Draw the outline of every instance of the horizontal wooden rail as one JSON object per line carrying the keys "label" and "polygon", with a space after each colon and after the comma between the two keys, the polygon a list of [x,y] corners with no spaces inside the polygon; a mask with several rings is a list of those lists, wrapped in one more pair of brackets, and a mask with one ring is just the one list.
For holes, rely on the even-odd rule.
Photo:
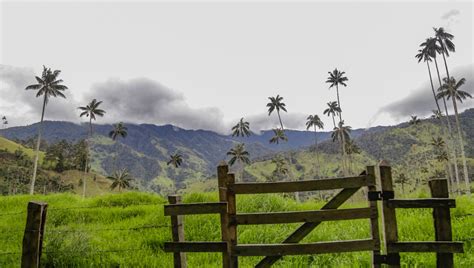
{"label": "horizontal wooden rail", "polygon": [[290,244],[247,244],[234,246],[233,255],[240,256],[271,256],[294,255],[319,254],[326,253],[354,252],[355,251],[366,251],[373,250],[375,246],[374,240],[353,240],[349,241],[323,242],[318,243],[298,244],[294,243]]}
{"label": "horizontal wooden rail", "polygon": [[248,194],[271,193],[296,192],[337,189],[344,188],[357,188],[375,184],[375,180],[373,176],[362,175],[360,176],[331,179],[313,180],[301,181],[279,182],[257,183],[237,183],[227,187],[236,194]]}
{"label": "horizontal wooden rail", "polygon": [[353,209],[336,209],[326,210],[304,211],[282,212],[260,213],[253,213],[239,214],[235,216],[233,223],[241,225],[264,224],[280,224],[285,223],[308,222],[334,221],[341,220],[359,219],[370,218],[373,214],[371,208],[355,208]]}
{"label": "horizontal wooden rail", "polygon": [[393,208],[441,208],[439,207],[448,208],[453,208],[456,206],[455,199],[443,198],[428,198],[424,199],[396,199],[388,200],[388,207]]}
{"label": "horizontal wooden rail", "polygon": [[164,242],[164,251],[167,252],[227,252],[227,242]]}
{"label": "horizontal wooden rail", "polygon": [[188,215],[200,214],[204,214],[225,213],[227,210],[227,202],[215,202],[211,203],[198,203],[178,204],[164,205],[164,212],[165,216]]}
{"label": "horizontal wooden rail", "polygon": [[408,252],[426,252],[447,253],[464,253],[463,246],[463,242],[452,242],[436,241],[434,242],[402,242],[390,243],[387,248],[389,253]]}

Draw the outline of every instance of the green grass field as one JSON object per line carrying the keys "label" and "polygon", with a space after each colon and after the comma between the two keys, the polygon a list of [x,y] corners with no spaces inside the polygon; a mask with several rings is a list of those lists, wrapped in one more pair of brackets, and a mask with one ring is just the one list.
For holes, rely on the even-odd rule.
{"label": "green grass field", "polygon": [[[172,267],[172,254],[162,252],[163,243],[170,240],[169,218],[163,216],[163,205],[165,201],[162,197],[152,194],[129,192],[121,194],[111,194],[85,199],[73,194],[64,194],[0,197],[0,267],[18,267],[24,226],[26,217],[26,205],[29,200],[42,200],[49,204],[44,240],[43,265],[49,267],[141,267]],[[474,248],[473,244],[474,230],[474,198],[462,197],[457,199],[457,208],[452,210],[453,233],[455,241],[465,241],[465,254],[455,254],[455,263],[457,267],[474,267]],[[274,266],[278,267],[370,267],[370,254],[365,251],[356,253],[285,257]],[[324,203],[311,201],[301,203],[276,195],[238,196],[238,212],[306,210],[320,208]],[[354,220],[353,221],[325,222],[312,232],[303,242],[360,239],[369,237],[369,220]],[[397,211],[400,241],[434,240],[432,217],[429,210],[416,210],[409,209]],[[238,238],[240,243],[278,243],[293,231],[299,224],[248,226],[239,227]],[[219,217],[215,215],[197,215],[185,217],[185,235],[187,241],[220,241]],[[188,253],[188,267],[221,267],[221,255],[212,253]],[[402,254],[402,262],[405,267],[435,267],[435,254],[427,254]],[[217,196],[213,194],[189,194],[184,197],[185,202],[216,201]],[[253,267],[260,258],[249,257],[241,257],[240,261],[241,267]],[[362,207],[367,203],[351,200],[344,207]]]}

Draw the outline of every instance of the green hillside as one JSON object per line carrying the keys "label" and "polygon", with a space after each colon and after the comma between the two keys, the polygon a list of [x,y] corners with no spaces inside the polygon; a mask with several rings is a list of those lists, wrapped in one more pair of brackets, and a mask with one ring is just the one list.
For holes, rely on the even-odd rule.
{"label": "green hillside", "polygon": [[[31,149],[19,144],[0,136],[0,150],[5,150],[11,153],[13,153],[17,150],[19,149],[23,151],[27,156],[33,159],[35,156],[35,150]],[[40,151],[39,155],[39,159],[40,163],[42,163],[45,155],[45,153]]]}
{"label": "green hillside", "polygon": [[[0,267],[16,267],[20,266],[19,255],[24,228],[26,204],[30,200],[42,200],[49,204],[46,222],[42,263],[45,267],[144,267],[172,267],[172,254],[163,252],[163,243],[171,240],[171,235],[169,217],[164,217],[163,212],[164,199],[157,195],[132,192],[123,194],[111,194],[99,197],[83,199],[76,195],[66,194],[0,197],[0,209],[4,215],[0,219]],[[465,242],[463,254],[455,254],[455,267],[474,267],[474,246],[472,242],[474,235],[474,198],[461,197],[456,200],[458,207],[452,210],[453,240]],[[305,255],[282,258],[274,267],[369,267],[371,261],[369,251],[340,254]],[[425,240],[434,240],[432,216],[430,210],[418,209],[405,209],[397,212],[400,240],[406,241]],[[353,220],[351,221],[325,222],[311,233],[303,242],[360,239],[369,237],[370,232],[368,220]],[[312,201],[301,203],[276,195],[261,195],[259,196],[242,196],[237,203],[240,212],[270,211],[287,211],[317,209],[324,203]],[[282,224],[280,225],[250,226],[239,226],[239,243],[278,243],[292,232],[299,224]],[[190,241],[220,241],[220,221],[217,215],[185,216],[185,238]],[[188,253],[188,267],[221,267],[221,255],[216,253]],[[402,263],[408,267],[435,267],[435,254],[402,254]],[[216,201],[217,194],[194,194],[184,195],[184,202],[195,202]],[[260,259],[253,257],[241,257],[240,261],[241,267],[253,267]],[[353,200],[345,204],[345,208],[366,206],[366,202]],[[13,254],[1,254],[7,252]]]}

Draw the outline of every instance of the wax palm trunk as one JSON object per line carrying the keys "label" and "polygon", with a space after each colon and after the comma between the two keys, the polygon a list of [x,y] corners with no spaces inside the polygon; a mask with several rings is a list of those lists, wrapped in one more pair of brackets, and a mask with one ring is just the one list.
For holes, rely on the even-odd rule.
{"label": "wax palm trunk", "polygon": [[[448,135],[446,131],[446,126],[449,122],[447,121],[448,119],[446,118],[446,125],[445,125],[441,124],[443,135],[446,141],[444,145],[446,152],[452,153],[451,154],[449,158],[450,161],[454,161],[453,155],[451,149],[450,151],[450,146],[448,146],[449,142],[449,139]],[[431,71],[428,60],[426,62],[432,91],[433,95],[437,108],[438,111],[441,115],[441,111],[434,87]],[[454,180],[452,170],[452,168],[448,161],[446,164],[447,168],[447,174],[451,183],[451,186],[455,185],[454,184]],[[459,187],[459,185],[456,186]]]}
{"label": "wax palm trunk", "polygon": [[320,170],[321,166],[320,163],[319,154],[317,146],[318,145],[317,136],[317,128],[315,124],[314,128],[315,140],[315,146],[316,158],[317,172],[318,178],[319,180],[321,175]]}
{"label": "wax palm trunk", "polygon": [[44,118],[45,110],[47,99],[47,94],[45,94],[44,97],[42,111],[40,123],[39,125],[38,136],[36,147],[36,151],[35,155],[34,164],[33,174],[30,187],[30,195],[33,195],[34,193],[35,184],[36,180],[37,172],[39,157],[39,153],[41,138],[42,130],[42,126]]}
{"label": "wax palm trunk", "polygon": [[[291,147],[290,150],[288,158],[289,163],[288,168],[287,179],[288,181],[292,178],[291,177],[293,174],[291,170],[292,161],[291,152]],[[281,127],[282,131],[284,131],[284,129],[281,118],[279,111],[277,109],[277,113]],[[297,192],[295,192],[295,197],[296,201],[299,201],[299,193]]]}
{"label": "wax palm trunk", "polygon": [[461,153],[463,164],[463,170],[466,187],[466,191],[470,194],[470,184],[468,174],[467,165],[464,150],[464,146],[463,142],[462,131],[460,125],[459,117],[458,112],[456,100],[454,97],[452,97],[454,110],[455,112],[455,116],[457,128],[458,135],[459,137],[459,141],[461,148]]}
{"label": "wax palm trunk", "polygon": [[86,192],[86,175],[88,170],[89,158],[89,139],[91,138],[92,134],[92,119],[90,116],[89,127],[89,131],[88,136],[85,142],[86,146],[86,158],[84,171],[83,180],[83,198],[85,198]]}
{"label": "wax palm trunk", "polygon": [[[452,152],[451,151],[454,167],[454,174],[456,181],[457,188],[459,188],[460,183],[459,176],[459,172],[457,160],[457,156],[455,142],[454,143],[455,138],[453,134],[451,123],[449,118],[449,114],[446,101],[446,99],[443,95],[443,103],[446,115],[446,119],[448,127],[448,130],[450,138],[448,142],[451,144]],[[438,66],[436,56],[434,59],[438,78],[439,86],[441,87],[442,85],[441,78]]]}
{"label": "wax palm trunk", "polygon": [[[470,193],[469,177],[468,176],[467,164],[465,154],[464,145],[461,128],[460,126],[458,113],[457,108],[457,106],[455,98],[453,98],[453,104],[455,111],[455,117],[458,133],[459,142],[462,160],[464,177],[468,193]],[[447,76],[449,81],[450,77],[449,70],[447,64],[444,48],[446,47],[444,45],[441,41],[442,49],[442,54],[446,71]]]}
{"label": "wax palm trunk", "polygon": [[[345,176],[348,176],[347,163],[346,157],[345,142],[345,138],[343,134],[341,141],[342,145],[341,147],[342,149],[342,162],[343,172]],[[342,122],[342,111],[339,94],[338,87],[337,83],[336,85],[336,89],[338,105],[341,110],[340,110],[339,114],[340,122]]]}

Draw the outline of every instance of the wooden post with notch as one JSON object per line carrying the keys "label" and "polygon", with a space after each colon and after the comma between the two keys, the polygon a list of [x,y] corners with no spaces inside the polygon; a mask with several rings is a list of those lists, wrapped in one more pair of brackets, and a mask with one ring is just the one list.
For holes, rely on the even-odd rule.
{"label": "wooden post with notch", "polygon": [[227,174],[226,189],[226,199],[228,203],[227,213],[229,217],[228,231],[228,237],[230,246],[228,252],[230,260],[229,267],[232,268],[238,268],[238,257],[232,255],[232,250],[237,244],[237,224],[235,219],[236,213],[236,197],[235,193],[231,190],[233,184],[235,184],[235,175],[232,173]]}
{"label": "wooden post with notch", "polygon": [[[372,263],[374,268],[380,268],[381,266],[379,262],[377,261],[380,255],[380,238],[378,218],[378,208],[377,201],[369,201],[369,206],[371,209],[371,216],[370,220],[371,228],[371,235],[374,242],[374,248],[372,254]],[[372,177],[374,181],[376,176],[375,171],[375,166],[367,166],[366,173],[367,171],[367,175]],[[376,185],[368,185],[368,192],[372,192],[376,191]]]}
{"label": "wooden post with notch", "polygon": [[[230,257],[231,247],[228,230],[229,226],[229,215],[226,213],[220,215],[221,225],[221,233],[222,241],[227,242],[227,251],[223,253],[222,258],[222,263],[224,268],[230,268]],[[226,162],[222,161],[217,168],[218,187],[219,197],[219,202],[227,202],[227,179],[229,168]]]}
{"label": "wooden post with notch", "polygon": [[[183,216],[178,215],[176,216],[171,216],[171,226],[172,236],[173,242],[185,242],[184,233],[184,225]],[[174,268],[187,268],[186,260],[186,256],[184,252],[174,252]],[[170,204],[178,204],[182,202],[181,196],[177,195],[171,195],[167,197]]]}
{"label": "wooden post with notch", "polygon": [[[389,207],[389,200],[383,200],[382,203],[383,224],[385,247],[387,252],[386,259],[389,267],[400,267],[400,254],[395,252],[390,252],[390,244],[398,242],[398,230],[396,217],[395,208]],[[382,194],[387,193],[393,193],[393,182],[392,178],[391,167],[382,163],[379,167],[380,173],[380,182]]]}
{"label": "wooden post with notch", "polygon": [[[433,208],[433,212],[435,235],[436,241],[452,241],[452,232],[451,223],[450,208],[437,207]],[[432,197],[435,198],[449,198],[448,184],[446,179],[434,179],[429,181],[429,185]],[[453,253],[437,253],[437,267],[443,267],[449,268],[454,267],[453,258]]]}
{"label": "wooden post with notch", "polygon": [[24,233],[22,250],[22,254],[21,267],[26,268],[36,267],[40,267],[40,262],[42,250],[42,246],[44,229],[46,220],[47,203],[34,201],[29,201],[27,208],[27,219]]}

